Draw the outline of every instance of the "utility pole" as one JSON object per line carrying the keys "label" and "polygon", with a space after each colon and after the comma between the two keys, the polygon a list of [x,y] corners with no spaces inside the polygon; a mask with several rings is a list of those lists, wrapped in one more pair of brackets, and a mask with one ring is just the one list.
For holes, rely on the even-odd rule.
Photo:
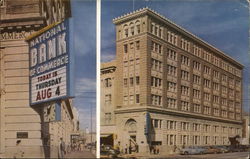
{"label": "utility pole", "polygon": [[90,127],[91,125],[90,131],[91,135],[90,133],[91,137],[91,150],[90,150],[92,153],[92,145],[93,147],[92,142],[92,104],[91,107],[90,112],[91,110],[90,115],[90,119],[91,117],[90,122]]}

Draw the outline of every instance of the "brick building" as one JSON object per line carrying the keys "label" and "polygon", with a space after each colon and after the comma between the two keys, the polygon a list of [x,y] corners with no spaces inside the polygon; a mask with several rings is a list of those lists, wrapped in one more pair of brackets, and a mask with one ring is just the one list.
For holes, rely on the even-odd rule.
{"label": "brick building", "polygon": [[[101,69],[101,84],[102,92],[101,108],[103,113],[101,116],[101,131],[111,125],[106,122],[110,122],[113,127],[107,134],[113,134],[114,145],[120,143],[122,150],[126,145],[131,145],[134,149],[138,146],[138,151],[143,153],[148,152],[150,146],[157,148],[162,153],[168,153],[174,150],[175,145],[178,147],[189,145],[225,145],[229,144],[228,137],[242,134],[242,75],[243,65],[216,48],[204,41],[162,16],[148,8],[144,8],[114,19],[113,22],[116,26],[116,56],[113,72],[108,72],[105,70],[111,70],[110,64],[107,66],[103,65]],[[108,80],[113,83],[109,85],[105,85]],[[152,124],[146,124],[149,117]],[[110,99],[109,104],[106,103],[106,97]]]}

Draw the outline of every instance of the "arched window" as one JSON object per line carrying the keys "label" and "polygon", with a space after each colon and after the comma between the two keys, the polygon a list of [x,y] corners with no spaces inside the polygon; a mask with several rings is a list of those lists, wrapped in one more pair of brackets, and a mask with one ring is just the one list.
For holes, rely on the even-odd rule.
{"label": "arched window", "polygon": [[136,27],[136,33],[139,34],[141,29],[140,28],[140,21],[136,21],[135,25]]}
{"label": "arched window", "polygon": [[132,37],[135,33],[134,29],[135,30],[134,28],[134,24],[132,23],[131,22],[129,26],[130,30],[130,34]]}
{"label": "arched window", "polygon": [[133,119],[128,119],[125,124],[125,127],[128,132],[136,132],[137,130],[137,125],[135,120]]}
{"label": "arched window", "polygon": [[124,37],[128,37],[128,26],[125,24],[123,28],[124,32]]}

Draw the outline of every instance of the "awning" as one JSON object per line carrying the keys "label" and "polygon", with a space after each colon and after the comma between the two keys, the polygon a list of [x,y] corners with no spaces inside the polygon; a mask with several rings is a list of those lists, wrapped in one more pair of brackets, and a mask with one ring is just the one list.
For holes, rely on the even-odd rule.
{"label": "awning", "polygon": [[100,137],[108,137],[112,135],[113,134],[100,134]]}

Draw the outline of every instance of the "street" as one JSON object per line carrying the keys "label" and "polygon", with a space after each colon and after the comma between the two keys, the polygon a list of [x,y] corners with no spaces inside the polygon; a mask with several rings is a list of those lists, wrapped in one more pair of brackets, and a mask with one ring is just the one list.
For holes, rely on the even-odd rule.
{"label": "street", "polygon": [[[249,159],[249,152],[235,152],[233,153],[216,154],[194,155],[179,155],[168,157],[158,157],[160,156],[156,157],[157,156],[151,158],[156,158],[173,159],[185,159],[183,158],[188,159]],[[141,157],[144,158],[146,159],[146,157]]]}
{"label": "street", "polygon": [[93,156],[93,152],[92,154],[89,149],[85,149],[82,151],[78,151],[69,153],[65,155],[65,158],[87,158],[91,159],[92,158],[96,158],[94,154]]}

